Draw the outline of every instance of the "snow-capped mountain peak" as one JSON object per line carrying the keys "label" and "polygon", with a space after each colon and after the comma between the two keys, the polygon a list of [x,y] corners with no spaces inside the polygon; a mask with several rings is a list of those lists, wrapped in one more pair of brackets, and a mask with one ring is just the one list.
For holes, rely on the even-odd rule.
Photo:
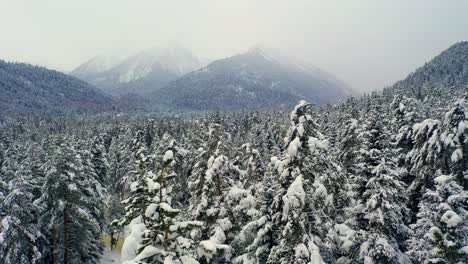
{"label": "snow-capped mountain peak", "polygon": [[202,61],[189,50],[180,46],[175,45],[168,47],[154,47],[137,53],[120,60],[116,63],[105,56],[97,56],[74,70],[72,74],[89,82],[113,94],[119,94],[131,92],[139,94],[158,89],[173,80],[187,73],[203,67]]}

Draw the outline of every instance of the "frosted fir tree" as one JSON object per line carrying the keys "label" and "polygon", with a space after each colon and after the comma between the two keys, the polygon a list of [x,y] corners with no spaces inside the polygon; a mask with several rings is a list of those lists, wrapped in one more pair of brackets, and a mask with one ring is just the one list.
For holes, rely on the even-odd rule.
{"label": "frosted fir tree", "polygon": [[150,156],[148,155],[148,151],[144,144],[144,132],[140,130],[135,133],[135,135],[131,145],[132,156],[133,166],[129,176],[127,176],[130,180],[130,182],[134,182],[139,180],[143,178],[148,170],[150,170],[150,166],[151,162]]}
{"label": "frosted fir tree", "polygon": [[[429,154],[424,158],[433,165],[431,170],[442,169],[437,171],[438,175],[445,174],[434,179],[427,177],[424,189],[425,193],[421,199],[416,223],[411,226],[415,233],[409,241],[409,254],[417,261],[424,261],[434,263],[455,263],[459,261],[466,261],[466,253],[462,248],[468,243],[466,237],[460,234],[466,231],[466,224],[455,224],[459,218],[466,223],[466,210],[458,208],[466,207],[468,200],[463,186],[466,182],[466,163],[464,159],[466,151],[467,118],[466,103],[461,99],[446,113],[444,123],[444,132],[438,132],[428,139],[424,149]],[[432,243],[427,243],[428,237]]]}
{"label": "frosted fir tree", "polygon": [[468,99],[461,99],[456,101],[453,107],[445,114],[444,123],[444,131],[441,135],[441,139],[444,143],[445,147],[444,163],[447,167],[446,171],[454,175],[461,186],[468,190]]}
{"label": "frosted fir tree", "polygon": [[188,187],[190,195],[190,210],[192,214],[196,214],[196,209],[201,202],[201,198],[204,188],[206,172],[208,169],[208,163],[211,159],[211,165],[215,158],[216,157],[222,155],[224,147],[223,144],[223,132],[221,126],[213,123],[210,127],[208,134],[208,139],[205,143],[203,147],[197,150],[197,156],[195,159],[196,161],[192,169],[191,174],[188,179]]}
{"label": "frosted fir tree", "polygon": [[132,144],[133,170],[129,172],[129,175],[125,177],[131,180],[129,197],[122,201],[122,203],[125,207],[126,214],[120,221],[112,223],[121,226],[129,225],[134,219],[139,218],[142,222],[143,220],[144,211],[148,203],[147,198],[145,195],[145,178],[152,173],[149,169],[150,159],[147,155],[146,150],[143,144],[143,131],[137,131]]}
{"label": "frosted fir tree", "polygon": [[468,231],[468,215],[466,210],[468,203],[468,196],[465,190],[456,182],[456,177],[452,175],[440,175],[434,179],[435,183],[435,190],[428,189],[424,195],[420,204],[420,210],[417,216],[417,222],[410,227],[414,230],[414,235],[408,240],[408,254],[415,263],[465,263],[468,259],[468,239],[466,235]]}
{"label": "frosted fir tree", "polygon": [[247,213],[252,216],[251,221],[245,224],[239,234],[238,239],[234,241],[238,243],[238,247],[244,249],[239,252],[234,260],[234,263],[266,263],[270,253],[270,249],[274,246],[273,235],[272,206],[276,192],[276,178],[281,161],[276,157],[272,157],[261,182],[258,183],[251,187],[255,190],[254,195],[256,203],[256,210],[249,210]]}
{"label": "frosted fir tree", "polygon": [[107,190],[101,183],[102,178],[98,173],[99,170],[96,170],[95,163],[92,162],[93,156],[91,152],[83,148],[79,153],[81,157],[83,167],[80,174],[78,181],[84,195],[82,199],[84,203],[83,207],[89,212],[90,224],[88,224],[88,232],[92,232],[90,235],[94,241],[88,245],[88,254],[98,259],[99,259],[102,254],[104,246],[101,237],[101,233],[104,231],[106,223],[104,214],[105,208],[105,199],[107,195]]}
{"label": "frosted fir tree", "polygon": [[135,162],[134,161],[130,146],[133,144],[133,137],[129,135],[128,131],[121,134],[113,139],[109,148],[109,165],[108,176],[110,189],[110,194],[120,196],[121,200],[128,194],[128,188],[131,182],[129,182],[131,177],[131,171]]}
{"label": "frosted fir tree", "polygon": [[88,164],[84,163],[76,147],[67,142],[67,138],[56,150],[48,167],[41,197],[37,202],[44,210],[40,220],[41,225],[45,227],[45,232],[52,247],[50,258],[55,262],[72,263],[82,261],[89,263],[98,263],[102,250],[99,238],[101,231],[99,215],[103,215],[100,203],[104,198],[94,191],[99,184],[92,168],[87,168]]}
{"label": "frosted fir tree", "polygon": [[348,118],[350,119],[345,119],[344,124],[344,128],[340,131],[338,136],[339,140],[338,145],[338,156],[337,154],[338,159],[341,163],[346,171],[352,174],[356,160],[358,151],[357,147],[359,146],[358,142],[357,137],[359,133],[359,124],[357,119],[353,118]]}
{"label": "frosted fir tree", "polygon": [[106,150],[104,146],[103,138],[99,136],[94,138],[91,150],[91,161],[99,181],[102,185],[107,185],[109,180],[108,178],[109,164],[108,162]]}
{"label": "frosted fir tree", "polygon": [[201,230],[202,234],[198,252],[202,259],[202,262],[215,262],[223,259],[227,261],[231,258],[231,249],[227,242],[227,233],[232,227],[224,201],[224,193],[228,188],[231,171],[231,165],[228,158],[224,154],[216,157],[212,156],[208,161],[207,166],[208,168],[204,176],[204,182],[201,194],[201,201],[195,209],[195,220],[204,222],[205,224]]}
{"label": "frosted fir tree", "polygon": [[[313,243],[313,239],[308,231],[310,228],[308,225],[308,217],[306,211],[306,194],[304,190],[304,184],[302,175],[296,175],[295,179],[288,189],[286,194],[282,197],[283,203],[283,211],[280,219],[286,223],[284,226],[279,243],[272,248],[267,263],[280,263],[284,264],[289,263],[324,263],[320,255],[318,247]],[[297,170],[292,173],[296,174]]]}
{"label": "frosted fir tree", "polygon": [[405,185],[399,180],[400,176],[395,165],[392,161],[382,159],[372,172],[373,176],[368,181],[366,185],[366,189],[361,199],[364,203],[364,207],[362,213],[365,224],[363,229],[366,234],[366,240],[360,245],[360,254],[359,258],[366,263],[409,263],[409,259],[402,253],[403,243],[409,231],[404,222],[404,217],[406,213],[405,202]]}
{"label": "frosted fir tree", "polygon": [[162,163],[156,175],[149,173],[145,179],[145,192],[149,199],[150,204],[146,208],[144,218],[146,229],[143,233],[142,246],[138,249],[139,253],[132,262],[139,263],[198,263],[193,257],[193,240],[186,236],[195,228],[202,226],[203,223],[198,221],[178,221],[177,218],[181,210],[173,208],[173,189],[175,176],[174,143],[171,142],[161,161]]}
{"label": "frosted fir tree", "polygon": [[406,155],[414,148],[413,136],[413,125],[421,120],[419,110],[420,112],[421,105],[419,101],[413,98],[409,98],[404,96],[398,95],[393,100],[390,106],[393,114],[393,118],[391,122],[393,134],[391,139],[395,149],[398,160],[397,164],[401,168],[402,180],[407,184],[411,184],[415,177],[415,175],[411,174],[408,169]]}
{"label": "frosted fir tree", "polygon": [[127,146],[129,140],[125,134],[113,139],[109,149],[109,163],[107,192],[108,196],[106,202],[108,208],[106,232],[110,236],[111,244],[111,250],[115,247],[119,237],[122,233],[123,227],[116,224],[112,224],[114,219],[121,219],[125,213],[124,205],[120,202],[128,198],[129,190],[128,191],[129,186],[124,180],[126,175],[128,175],[131,168],[130,164],[132,159],[130,150]]}
{"label": "frosted fir tree", "polygon": [[406,158],[408,166],[409,175],[414,175],[414,178],[408,188],[409,203],[408,206],[411,212],[411,223],[416,222],[416,215],[419,210],[418,204],[426,190],[433,187],[433,176],[442,165],[441,153],[443,149],[443,145],[440,139],[442,125],[439,120],[427,119],[420,123],[414,124],[412,134],[413,149],[407,153]]}
{"label": "frosted fir tree", "polygon": [[1,176],[4,182],[7,184],[12,180],[13,180],[15,175],[15,171],[19,168],[19,165],[21,162],[25,157],[25,148],[22,148],[22,146],[18,144],[11,144],[5,151],[5,155],[1,168]]}
{"label": "frosted fir tree", "polygon": [[[8,194],[8,185],[6,181],[0,176],[0,200],[2,200],[3,201]],[[0,220],[4,217],[5,213],[5,209],[3,209],[3,205],[4,204],[0,203]],[[0,231],[2,230],[0,226]]]}
{"label": "frosted fir tree", "polygon": [[26,162],[19,166],[15,173],[15,178],[11,181],[9,194],[4,197],[0,202],[1,204],[0,208],[4,214],[2,221],[2,227],[0,230],[0,262],[7,264],[35,264],[42,263],[43,259],[41,253],[44,249],[45,242],[38,223],[38,216],[40,212],[40,208],[33,203],[34,196],[32,193],[37,186],[34,186],[34,177],[28,168],[30,164]]}
{"label": "frosted fir tree", "polygon": [[371,102],[359,137],[361,147],[357,158],[358,162],[355,168],[355,176],[353,180],[353,192],[356,200],[349,212],[351,217],[346,223],[356,231],[356,237],[350,239],[360,245],[360,253],[349,252],[351,261],[369,263],[398,263],[407,259],[402,252],[404,242],[408,233],[408,229],[404,221],[407,214],[405,195],[405,186],[401,179],[401,175],[393,158],[394,153],[390,147],[390,136],[387,132],[386,125],[381,118],[379,100]]}
{"label": "frosted fir tree", "polygon": [[353,169],[355,176],[353,179],[354,190],[358,198],[362,196],[365,191],[367,181],[372,177],[373,173],[372,173],[375,168],[380,163],[384,150],[389,147],[389,136],[386,132],[385,124],[383,123],[383,119],[380,115],[382,110],[378,101],[370,105],[369,110],[363,117],[362,126],[358,135],[359,144],[359,148],[357,153],[356,162]]}
{"label": "frosted fir tree", "polygon": [[179,144],[172,136],[165,132],[158,144],[154,143],[153,145],[157,146],[155,152],[151,158],[153,162],[152,166],[153,170],[160,170],[162,165],[164,163],[163,159],[168,148],[174,153],[173,162],[178,165],[174,167],[175,179],[173,179],[173,197],[175,204],[179,204],[185,200],[188,194],[187,187],[187,175],[180,176],[187,171],[187,165],[184,160],[188,155],[187,151],[179,146]]}
{"label": "frosted fir tree", "polygon": [[262,158],[259,151],[251,146],[249,143],[241,145],[242,150],[243,149],[242,153],[243,159],[241,164],[243,169],[245,169],[245,173],[242,173],[242,177],[241,182],[243,186],[247,188],[260,181],[263,175],[265,170]]}
{"label": "frosted fir tree", "polygon": [[122,249],[122,260],[124,261],[133,259],[141,245],[142,241],[142,234],[146,228],[146,223],[145,212],[147,207],[151,202],[152,195],[151,197],[146,181],[154,176],[154,174],[150,169],[151,160],[147,155],[144,143],[143,132],[140,130],[136,132],[135,137],[132,143],[132,153],[133,167],[126,178],[131,179],[130,190],[127,198],[122,201],[125,212],[124,216],[120,219],[113,221],[112,224],[120,227],[124,227],[128,230]]}
{"label": "frosted fir tree", "polygon": [[318,130],[318,126],[312,118],[313,111],[312,106],[305,101],[301,101],[295,108],[290,116],[291,124],[287,139],[287,151],[281,165],[278,169],[280,175],[278,188],[274,203],[274,212],[273,220],[275,228],[274,232],[278,242],[273,248],[268,261],[272,263],[279,261],[286,261],[291,259],[294,253],[291,249],[296,247],[294,240],[293,245],[289,244],[288,239],[284,235],[289,224],[288,219],[283,216],[284,204],[284,198],[295,179],[300,176],[307,192],[304,204],[304,211],[308,217],[306,221],[301,224],[305,225],[304,233],[297,232],[294,236],[304,239],[301,243],[306,245],[308,249],[314,248],[318,245],[322,253],[326,253],[329,258],[333,259],[332,248],[325,243],[328,231],[333,225],[332,217],[337,216],[342,204],[340,193],[345,182],[338,166],[328,157],[328,142]]}
{"label": "frosted fir tree", "polygon": [[224,202],[224,193],[232,186],[236,180],[240,178],[238,168],[231,163],[228,157],[222,154],[227,151],[224,137],[225,135],[220,125],[212,124],[209,130],[209,139],[205,146],[205,149],[199,151],[197,161],[189,178],[190,204],[189,210],[194,220],[201,221],[205,223],[199,234],[200,241],[198,251],[201,257],[200,262],[213,262],[231,259],[231,253],[230,247],[226,243],[228,238],[227,231],[232,228],[232,224],[227,214]]}
{"label": "frosted fir tree", "polygon": [[245,189],[239,184],[228,189],[223,198],[223,205],[226,209],[226,214],[227,218],[231,224],[231,226],[225,234],[227,237],[227,241],[232,248],[232,254],[233,258],[244,253],[247,245],[246,241],[251,241],[255,233],[242,232],[247,224],[254,220],[256,220],[260,217],[260,213],[257,209],[257,200],[252,194],[252,189],[250,188]]}

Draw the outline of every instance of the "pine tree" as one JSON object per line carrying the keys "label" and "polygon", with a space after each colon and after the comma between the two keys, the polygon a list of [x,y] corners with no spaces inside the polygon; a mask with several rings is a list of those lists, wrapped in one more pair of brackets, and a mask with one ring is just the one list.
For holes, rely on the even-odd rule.
{"label": "pine tree", "polygon": [[338,158],[343,166],[347,173],[353,174],[354,170],[354,165],[356,161],[358,149],[357,150],[358,143],[357,136],[359,131],[359,127],[358,120],[353,118],[349,118],[351,119],[346,119],[344,124],[344,128],[339,134],[339,141],[338,145],[339,149],[338,154]]}
{"label": "pine tree", "polygon": [[413,125],[412,140],[414,142],[413,149],[406,155],[407,163],[409,167],[409,174],[415,176],[408,189],[409,202],[408,207],[411,212],[411,219],[410,223],[414,223],[419,209],[418,204],[426,190],[433,187],[433,176],[435,173],[442,165],[440,157],[443,147],[441,140],[440,142],[441,128],[442,124],[439,120],[427,119],[422,122]]}
{"label": "pine tree", "polygon": [[134,259],[137,250],[141,245],[142,233],[146,226],[145,210],[150,203],[151,198],[148,194],[147,184],[146,180],[153,177],[154,173],[149,168],[150,163],[150,158],[147,156],[146,149],[143,144],[143,133],[141,130],[136,132],[135,137],[132,143],[132,149],[133,167],[129,175],[125,176],[131,183],[128,198],[127,198],[121,202],[125,207],[125,215],[120,220],[116,220],[111,224],[121,227],[127,226],[131,231],[127,236],[122,247],[122,261]]}
{"label": "pine tree", "polygon": [[393,135],[392,142],[395,148],[396,154],[398,158],[398,165],[402,174],[402,179],[406,184],[410,185],[416,176],[410,173],[407,168],[408,166],[406,156],[413,148],[414,144],[412,136],[413,132],[413,125],[420,120],[420,116],[419,112],[420,106],[419,102],[413,98],[408,98],[404,96],[396,96],[392,102],[391,107],[393,112],[392,127]]}
{"label": "pine tree", "polygon": [[251,187],[255,189],[254,196],[256,203],[256,209],[250,222],[245,225],[240,232],[239,239],[236,241],[239,248],[245,248],[245,250],[238,253],[234,261],[236,263],[254,263],[258,264],[267,262],[270,252],[270,250],[274,244],[273,237],[272,205],[274,200],[276,183],[275,185],[277,172],[281,162],[276,157],[272,157],[270,162],[264,175],[262,181]]}
{"label": "pine tree", "polygon": [[[275,198],[273,220],[275,228],[274,233],[278,242],[272,249],[268,262],[273,263],[280,261],[284,262],[291,261],[295,254],[293,249],[301,245],[306,245],[306,249],[315,249],[317,244],[323,253],[329,252],[327,258],[333,258],[330,247],[326,246],[325,239],[328,232],[333,226],[332,216],[336,217],[342,206],[340,191],[344,181],[338,167],[327,155],[328,143],[324,136],[318,130],[318,126],[312,118],[313,113],[312,106],[304,101],[301,101],[290,115],[291,125],[288,134],[287,152],[278,171],[280,172],[278,191]],[[286,196],[290,187],[297,177],[301,177],[300,183],[308,191],[303,205],[297,208],[303,208],[308,217],[301,224],[306,228],[297,227],[294,234],[296,239],[291,241],[284,235],[291,231],[289,221],[297,221],[297,219],[288,219],[284,214]],[[315,251],[308,254],[310,256],[317,253]],[[301,218],[302,214],[297,213]]]}
{"label": "pine tree", "polygon": [[408,229],[405,225],[404,218],[406,211],[405,207],[404,184],[399,180],[400,176],[394,163],[388,160],[382,159],[379,165],[376,166],[372,172],[373,176],[371,177],[366,185],[366,190],[361,198],[364,203],[363,216],[366,225],[365,229],[367,237],[366,241],[362,243],[361,248],[360,257],[364,262],[377,263],[404,263],[407,258],[401,251],[404,250],[403,243],[408,233]]}
{"label": "pine tree", "polygon": [[[200,232],[199,254],[202,262],[214,262],[224,260],[228,260],[232,257],[230,248],[226,243],[227,238],[225,232],[232,228],[232,223],[228,217],[224,202],[224,192],[234,185],[235,179],[239,179],[239,172],[235,166],[231,163],[228,157],[223,154],[227,149],[222,128],[216,124],[211,124],[209,131],[209,139],[206,145],[205,150],[201,150],[189,180],[189,188],[191,196],[189,209],[194,219],[205,223]],[[203,160],[208,157],[207,161]]]}
{"label": "pine tree", "polygon": [[99,263],[99,259],[102,252],[99,237],[101,230],[100,226],[102,211],[100,204],[103,198],[96,190],[101,189],[93,169],[84,163],[77,148],[64,140],[50,159],[42,192],[43,193],[37,203],[45,210],[40,219],[41,226],[46,227],[44,231],[51,245],[50,255],[52,263],[74,263],[78,262]]}
{"label": "pine tree", "polygon": [[0,201],[2,210],[5,210],[6,216],[3,217],[2,224],[3,227],[0,233],[0,262],[7,264],[34,264],[41,263],[42,259],[41,252],[44,249],[40,247],[44,245],[44,238],[37,223],[40,210],[33,202],[34,197],[32,193],[34,189],[34,176],[28,168],[29,164],[25,162],[15,171],[15,177],[12,181],[9,194]]}
{"label": "pine tree", "polygon": [[454,105],[445,115],[444,126],[445,131],[441,135],[441,139],[444,143],[445,147],[444,164],[446,168],[446,171],[456,176],[458,183],[466,189],[468,189],[468,116],[468,100],[460,99]]}
{"label": "pine tree", "polygon": [[[444,123],[444,132],[440,133],[438,128],[436,133],[428,138],[419,152],[427,155],[422,157],[414,154],[414,160],[419,161],[415,166],[422,164],[427,165],[440,176],[433,178],[426,177],[426,183],[417,214],[417,221],[411,226],[415,233],[408,243],[409,247],[408,253],[416,261],[422,261],[430,263],[454,263],[466,261],[467,253],[462,249],[468,242],[466,235],[467,230],[466,219],[466,210],[460,208],[466,208],[468,201],[463,185],[466,181],[466,164],[465,160],[467,131],[466,126],[467,114],[465,100],[460,100],[446,113]],[[424,120],[423,124],[428,122]]]}
{"label": "pine tree", "polygon": [[424,195],[420,205],[420,209],[417,222],[411,226],[415,233],[409,241],[408,244],[409,249],[408,253],[415,263],[462,263],[468,261],[468,254],[466,251],[466,246],[468,242],[467,233],[468,229],[466,208],[468,204],[468,197],[466,191],[457,183],[455,175],[440,175],[434,179],[435,183],[435,191],[428,189]]}
{"label": "pine tree", "polygon": [[408,258],[403,254],[404,248],[404,242],[408,233],[408,229],[405,225],[405,218],[407,214],[404,190],[405,186],[401,179],[401,175],[393,158],[395,154],[390,147],[390,138],[383,119],[380,115],[381,111],[379,100],[375,100],[369,107],[362,130],[359,136],[360,148],[357,159],[360,162],[356,165],[353,185],[356,202],[353,206],[348,222],[360,237],[355,239],[360,245],[360,251],[359,256],[350,252],[353,261],[368,263],[399,263]]}
{"label": "pine tree", "polygon": [[139,255],[134,259],[143,263],[188,263],[186,262],[196,263],[190,253],[193,243],[192,239],[183,236],[193,229],[202,225],[202,222],[194,221],[179,221],[176,219],[181,211],[173,208],[173,201],[172,196],[175,174],[174,168],[175,164],[174,156],[175,149],[175,145],[172,141],[163,157],[161,165],[157,175],[151,174],[147,174],[145,181],[146,185],[144,188],[146,197],[151,203],[146,207],[144,217],[147,228],[143,234],[142,245],[139,250]]}
{"label": "pine tree", "polygon": [[101,185],[107,185],[109,180],[108,177],[109,165],[108,163],[106,150],[104,146],[103,138],[99,136],[94,138],[93,143],[91,150],[91,156],[92,154],[91,160],[92,164],[97,175],[99,181]]}
{"label": "pine tree", "polygon": [[[311,228],[308,225],[308,217],[305,209],[306,195],[303,186],[304,185],[302,175],[298,174],[288,189],[285,195],[282,197],[284,209],[281,215],[281,221],[285,221],[284,229],[282,230],[281,239],[277,245],[273,247],[270,255],[268,259],[268,263],[280,263],[284,264],[289,263],[311,263],[312,261],[315,263],[323,263],[318,247],[314,244],[311,235],[308,231]],[[291,172],[295,175],[298,171]]]}

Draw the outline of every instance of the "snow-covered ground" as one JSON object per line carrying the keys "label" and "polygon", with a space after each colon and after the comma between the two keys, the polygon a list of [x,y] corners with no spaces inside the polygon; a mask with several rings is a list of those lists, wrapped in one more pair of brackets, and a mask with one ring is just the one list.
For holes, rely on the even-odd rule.
{"label": "snow-covered ground", "polygon": [[104,253],[104,254],[101,260],[101,264],[119,264],[121,263],[120,258],[120,253],[116,251],[112,251],[108,248],[106,246]]}

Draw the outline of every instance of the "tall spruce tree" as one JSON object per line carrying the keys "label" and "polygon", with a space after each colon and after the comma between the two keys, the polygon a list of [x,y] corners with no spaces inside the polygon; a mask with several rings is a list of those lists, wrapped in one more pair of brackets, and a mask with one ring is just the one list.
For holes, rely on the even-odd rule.
{"label": "tall spruce tree", "polygon": [[[333,259],[333,247],[326,242],[327,233],[334,225],[332,218],[338,217],[338,213],[342,206],[341,186],[345,184],[339,168],[330,158],[327,153],[328,149],[328,142],[318,130],[318,126],[312,117],[313,113],[312,105],[302,100],[295,108],[290,116],[291,124],[287,139],[287,151],[278,170],[279,174],[279,184],[274,203],[274,214],[273,219],[277,244],[273,247],[268,262],[272,263],[286,263],[293,260],[296,256],[295,250],[298,246],[301,250],[301,256],[315,256],[319,247],[325,258]],[[288,197],[288,193],[293,182],[296,182],[298,190],[307,189],[303,203],[294,203],[293,210],[304,210],[303,214],[296,211],[297,216],[290,219],[284,211],[288,208]],[[299,221],[305,214],[307,218]],[[307,255],[303,250],[309,250]],[[290,236],[295,236],[293,240]],[[296,181],[297,177],[301,179]]]}
{"label": "tall spruce tree", "polygon": [[175,146],[174,141],[170,143],[161,161],[162,162],[156,175],[150,173],[146,175],[144,189],[146,198],[151,203],[145,208],[144,221],[147,228],[143,233],[142,245],[139,249],[139,253],[135,259],[141,263],[197,263],[193,257],[193,242],[191,238],[186,236],[195,228],[200,226],[204,223],[196,221],[179,221],[177,218],[181,210],[173,208],[174,199],[172,199],[175,175],[174,166]]}
{"label": "tall spruce tree", "polygon": [[7,264],[38,264],[43,262],[41,253],[45,244],[44,238],[41,232],[38,224],[38,220],[40,209],[37,205],[33,203],[34,199],[33,192],[35,188],[34,176],[29,168],[28,158],[22,164],[17,167],[14,179],[11,181],[9,194],[0,201],[2,210],[4,210],[4,215],[2,221],[2,228],[0,231],[0,262]]}

